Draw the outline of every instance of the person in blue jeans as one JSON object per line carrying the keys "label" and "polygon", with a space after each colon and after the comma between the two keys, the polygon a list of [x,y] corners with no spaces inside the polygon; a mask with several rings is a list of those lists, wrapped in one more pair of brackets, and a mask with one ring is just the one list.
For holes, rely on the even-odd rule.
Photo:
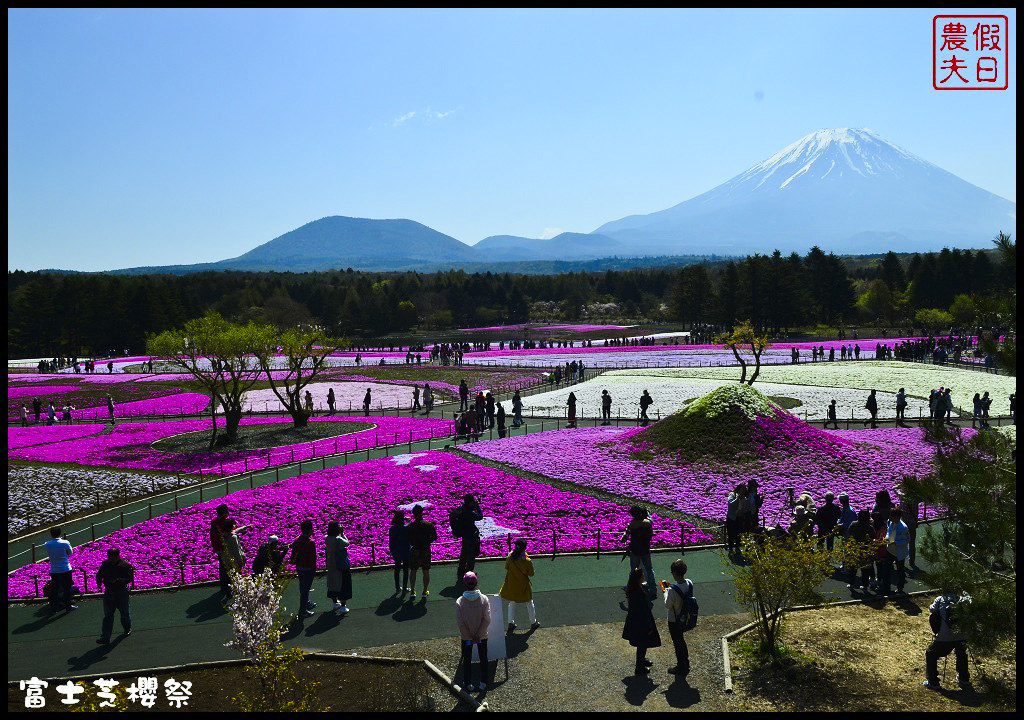
{"label": "person in blue jeans", "polygon": [[69,560],[73,552],[70,542],[63,535],[63,531],[59,526],[51,529],[51,540],[47,541],[44,546],[48,554],[50,565],[51,589],[51,603],[58,608],[62,607],[68,612],[77,609],[77,605],[72,604],[71,592],[72,588],[72,568]]}
{"label": "person in blue jeans", "polygon": [[295,566],[299,584],[300,602],[299,600],[300,614],[307,616],[314,614],[315,602],[309,599],[316,567],[316,548],[313,538],[313,521],[306,520],[300,524],[301,534],[291,545],[291,561]]}
{"label": "person in blue jeans", "polygon": [[112,632],[115,611],[120,613],[122,628],[126,637],[132,633],[129,601],[130,587],[134,580],[135,568],[121,558],[119,548],[109,548],[107,561],[102,562],[96,576],[97,585],[103,590],[103,603],[104,615],[102,623],[101,637],[96,642],[101,645],[109,643]]}
{"label": "person in blue jeans", "polygon": [[630,561],[630,571],[642,567],[646,578],[647,591],[652,601],[656,596],[656,585],[651,556],[651,545],[653,538],[653,526],[648,513],[646,509],[639,506],[632,506],[629,510],[632,520],[628,525],[621,539],[622,543],[628,541],[627,550]]}

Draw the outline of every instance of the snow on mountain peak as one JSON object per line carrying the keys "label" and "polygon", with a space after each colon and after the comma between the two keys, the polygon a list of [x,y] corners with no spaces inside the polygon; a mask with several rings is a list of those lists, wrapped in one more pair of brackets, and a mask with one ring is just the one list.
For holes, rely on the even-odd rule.
{"label": "snow on mountain peak", "polygon": [[751,190],[776,188],[782,190],[802,176],[824,180],[834,172],[837,177],[849,172],[865,177],[882,174],[900,174],[900,165],[908,162],[929,164],[924,160],[889,142],[867,128],[818,129],[784,148],[764,161],[754,166],[736,178],[733,185],[751,185]]}

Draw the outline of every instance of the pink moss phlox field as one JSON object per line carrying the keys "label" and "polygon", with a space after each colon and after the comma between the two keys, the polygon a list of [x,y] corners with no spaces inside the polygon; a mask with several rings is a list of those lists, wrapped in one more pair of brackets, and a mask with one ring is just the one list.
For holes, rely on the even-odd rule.
{"label": "pink moss phlox field", "polygon": [[33,445],[44,445],[97,434],[105,430],[105,424],[83,424],[64,426],[59,425],[49,426],[44,425],[25,427],[8,426],[8,450],[12,450]]}
{"label": "pink moss phlox field", "polygon": [[935,447],[924,440],[923,431],[917,428],[844,431],[822,431],[794,419],[760,419],[751,431],[756,452],[750,453],[750,444],[737,450],[735,460],[729,462],[705,459],[685,465],[670,454],[654,452],[648,459],[631,459],[630,454],[645,450],[652,451],[650,444],[639,445],[630,440],[640,429],[603,428],[549,431],[498,441],[485,441],[464,446],[466,451],[516,468],[572,483],[638,499],[711,520],[724,521],[728,493],[740,482],[756,478],[766,499],[762,511],[767,521],[789,523],[788,487],[793,487],[797,495],[806,490],[820,503],[825,491],[848,494],[855,509],[871,508],[877,490],[886,489],[893,492],[903,475],[923,475],[930,471]]}
{"label": "pink moss phlox field", "polygon": [[29,397],[39,397],[44,400],[47,395],[52,395],[70,392],[80,388],[75,384],[68,384],[66,385],[48,385],[20,387],[9,387],[7,392],[8,400],[19,399]]}
{"label": "pink moss phlox field", "polygon": [[543,330],[554,331],[562,330],[582,333],[594,331],[611,330],[622,330],[627,329],[627,326],[615,325],[581,324],[564,324],[560,325],[550,325],[536,328],[542,332]]}
{"label": "pink moss phlox field", "polygon": [[[150,446],[158,440],[182,433],[210,431],[210,420],[201,418],[181,421],[119,423],[110,434],[68,440],[50,445],[18,448],[8,452],[9,459],[31,462],[45,462],[153,470],[176,473],[233,474],[330,454],[352,450],[363,450],[381,445],[400,443],[450,435],[454,430],[450,420],[423,418],[366,417],[315,418],[310,422],[371,422],[375,427],[336,437],[267,449],[189,454],[159,451]],[[275,423],[288,427],[292,423],[276,418],[244,418],[240,425]],[[223,428],[223,420],[218,420],[218,426]]]}
{"label": "pink moss phlox field", "polygon": [[[354,566],[368,566],[373,556],[377,564],[388,564],[388,526],[394,509],[419,503],[426,507],[425,519],[436,523],[439,539],[431,548],[434,560],[457,558],[460,542],[450,535],[447,512],[460,504],[466,492],[478,494],[485,519],[480,525],[484,556],[505,556],[510,538],[526,537],[533,553],[552,552],[552,530],[557,532],[557,550],[567,552],[596,549],[598,529],[602,530],[601,548],[619,548],[618,539],[629,520],[627,507],[528,481],[438,450],[363,462],[312,473],[251,490],[244,490],[147,521],[76,548],[71,560],[78,580],[83,568],[92,576],[110,547],[119,547],[122,556],[137,567],[136,588],[168,586],[180,582],[183,562],[186,583],[215,580],[218,568],[209,544],[209,529],[217,504],[226,503],[241,525],[252,525],[252,530],[240,536],[249,571],[257,548],[274,533],[288,544],[299,535],[299,524],[306,519],[313,521],[319,569],[324,569],[324,538],[327,522],[338,520],[352,543],[348,551]],[[38,563],[19,569],[9,576],[8,597],[26,597],[35,594],[35,577],[42,583],[47,579],[47,563]],[[672,546],[679,542],[680,522],[654,515],[655,546]],[[687,524],[687,543],[707,542],[709,536]]]}

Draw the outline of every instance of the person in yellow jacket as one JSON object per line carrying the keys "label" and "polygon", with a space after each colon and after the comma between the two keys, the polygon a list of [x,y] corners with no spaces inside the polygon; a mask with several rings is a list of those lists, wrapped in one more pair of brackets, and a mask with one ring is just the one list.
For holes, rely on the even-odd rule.
{"label": "person in yellow jacket", "polygon": [[531,630],[535,630],[541,626],[536,617],[536,612],[533,598],[532,583],[530,579],[534,574],[533,562],[526,552],[526,539],[517,539],[514,548],[507,558],[505,563],[506,573],[506,578],[499,592],[500,597],[508,602],[508,633],[512,633],[516,627],[514,619],[515,607],[519,604],[525,604],[531,625]]}

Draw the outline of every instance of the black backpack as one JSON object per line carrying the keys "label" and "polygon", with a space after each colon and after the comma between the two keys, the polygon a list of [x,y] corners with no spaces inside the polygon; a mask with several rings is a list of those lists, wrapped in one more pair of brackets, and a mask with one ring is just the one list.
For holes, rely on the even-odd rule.
{"label": "black backpack", "polygon": [[679,584],[673,584],[672,589],[679,593],[683,600],[683,607],[678,617],[677,621],[681,623],[684,632],[694,629],[697,625],[699,612],[699,605],[693,593],[693,586],[691,581],[687,581],[687,592],[685,593]]}
{"label": "black backpack", "polygon": [[463,525],[461,508],[456,508],[449,511],[449,523],[452,536],[456,538],[462,538],[463,534]]}
{"label": "black backpack", "polygon": [[941,630],[943,618],[943,614],[945,614],[945,621],[951,631],[956,631],[955,618],[952,605],[947,606],[931,613],[929,617],[929,623],[933,633],[937,635]]}

